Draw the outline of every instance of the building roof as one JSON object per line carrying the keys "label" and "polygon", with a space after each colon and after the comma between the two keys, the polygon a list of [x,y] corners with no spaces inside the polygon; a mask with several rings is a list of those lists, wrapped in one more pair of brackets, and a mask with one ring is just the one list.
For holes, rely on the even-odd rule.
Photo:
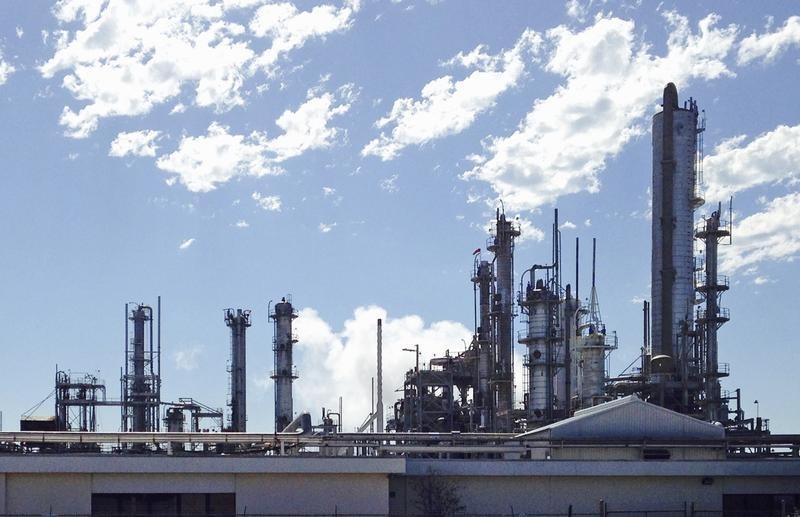
{"label": "building roof", "polygon": [[723,427],[696,419],[644,401],[634,395],[618,399],[586,409],[577,411],[573,417],[518,435],[517,438],[532,440],[637,440],[669,440],[682,441],[723,439],[726,434]]}

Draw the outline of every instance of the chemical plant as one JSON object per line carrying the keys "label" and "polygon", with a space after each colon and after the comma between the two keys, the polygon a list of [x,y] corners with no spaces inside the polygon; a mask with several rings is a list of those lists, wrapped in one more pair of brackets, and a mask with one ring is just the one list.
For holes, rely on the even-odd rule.
{"label": "chemical plant", "polygon": [[[564,267],[558,209],[553,214],[550,255],[540,263],[517,265],[514,242],[522,235],[520,225],[498,208],[485,251],[474,253],[471,278],[474,300],[474,335],[462,352],[419,363],[419,349],[394,401],[384,401],[382,373],[383,322],[376,320],[376,385],[371,412],[357,433],[341,430],[341,411],[324,411],[319,422],[306,412],[295,417],[293,394],[299,374],[294,358],[296,310],[289,296],[267,307],[273,330],[274,429],[247,430],[247,330],[257,322],[248,308],[225,308],[223,321],[230,331],[227,411],[185,397],[172,402],[162,398],[161,302],[125,304],[125,334],[118,400],[107,397],[108,386],[96,376],[55,370],[54,416],[22,415],[19,432],[0,432],[0,513],[42,513],[42,507],[23,501],[38,489],[49,495],[52,512],[100,515],[154,514],[161,493],[176,516],[198,494],[204,494],[205,515],[251,513],[290,515],[294,513],[401,515],[505,514],[528,513],[609,515],[612,506],[624,511],[674,510],[676,514],[756,515],[748,509],[796,511],[800,504],[800,435],[771,435],[765,418],[745,418],[738,389],[731,394],[719,382],[730,374],[716,333],[731,317],[722,300],[731,282],[718,272],[718,246],[732,243],[731,204],[718,204],[708,217],[695,218],[695,210],[703,205],[702,176],[704,116],[692,98],[680,105],[675,85],[664,88],[662,110],[653,117],[652,293],[642,310],[641,358],[621,373],[609,372],[609,356],[620,346],[615,332],[608,330],[601,314],[595,271],[597,242],[591,242],[592,264],[588,296],[581,300],[580,241],[575,239],[575,267]],[[120,406],[120,433],[97,432],[97,408]],[[450,493],[457,501],[450,514],[424,505],[431,490],[443,498]],[[73,490],[87,495],[59,500],[70,475],[91,479]],[[524,349],[523,379],[514,378],[514,348]],[[262,487],[269,484],[284,502],[262,498]],[[56,489],[31,480],[50,471]],[[61,461],[36,463],[45,451]],[[515,398],[515,384],[524,387],[521,401]]]}

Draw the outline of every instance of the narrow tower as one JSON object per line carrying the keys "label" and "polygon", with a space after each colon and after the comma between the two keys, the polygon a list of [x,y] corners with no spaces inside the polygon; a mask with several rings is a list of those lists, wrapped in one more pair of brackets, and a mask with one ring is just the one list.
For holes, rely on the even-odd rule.
{"label": "narrow tower", "polygon": [[246,432],[246,329],[251,326],[250,316],[251,310],[227,308],[225,312],[225,323],[230,329],[230,364],[229,368],[230,380],[230,398],[229,402],[230,412],[230,419],[228,430],[232,432]]}
{"label": "narrow tower", "polygon": [[[160,427],[159,417],[160,397],[160,338],[154,346],[153,331],[153,308],[139,303],[132,310],[127,303],[125,309],[126,320],[125,369],[122,379],[123,388],[122,415],[122,427],[123,431],[144,432],[158,431]],[[131,336],[128,322],[132,322],[133,332]],[[159,314],[160,312],[160,296],[159,298]]]}
{"label": "narrow tower", "polygon": [[275,305],[274,312],[268,316],[274,321],[273,349],[274,353],[274,368],[271,377],[275,382],[275,432],[281,432],[293,419],[292,383],[298,376],[296,369],[293,364],[292,353],[293,344],[297,342],[292,330],[292,324],[297,315],[291,303],[291,298],[284,297],[281,301]]}
{"label": "narrow tower", "polygon": [[670,376],[684,377],[690,348],[688,332],[693,326],[694,287],[693,282],[693,211],[704,202],[697,194],[695,169],[698,131],[698,112],[696,103],[691,99],[680,109],[675,84],[669,83],[663,91],[663,111],[654,115],[652,128],[653,148],[652,281],[652,380],[657,383],[666,382]]}
{"label": "narrow tower", "polygon": [[478,383],[475,395],[475,403],[480,415],[479,429],[486,431],[493,431],[494,401],[491,383],[491,374],[494,369],[494,355],[493,351],[494,339],[491,320],[491,309],[492,289],[494,277],[492,265],[488,261],[480,260],[480,256],[476,254],[472,280],[475,287],[477,312],[480,314],[476,321],[475,338],[477,342],[478,356]]}
{"label": "narrow tower", "polygon": [[512,430],[511,412],[513,403],[513,325],[514,259],[514,239],[520,235],[519,226],[507,220],[505,214],[498,209],[496,214],[495,235],[487,249],[495,254],[496,290],[492,309],[496,319],[496,359],[493,380],[497,388],[495,432],[508,432]]}
{"label": "narrow tower", "polygon": [[720,240],[729,238],[731,234],[729,223],[720,219],[721,206],[698,225],[696,237],[704,242],[705,252],[705,271],[698,275],[697,290],[705,300],[705,308],[697,310],[697,322],[700,329],[701,354],[700,361],[705,394],[703,402],[705,417],[708,421],[722,421],[728,418],[727,408],[723,410],[720,384],[719,379],[728,375],[727,364],[721,369],[718,360],[718,349],[717,330],[730,318],[728,309],[720,306],[722,294],[729,289],[728,277],[717,274],[718,256],[718,247]]}

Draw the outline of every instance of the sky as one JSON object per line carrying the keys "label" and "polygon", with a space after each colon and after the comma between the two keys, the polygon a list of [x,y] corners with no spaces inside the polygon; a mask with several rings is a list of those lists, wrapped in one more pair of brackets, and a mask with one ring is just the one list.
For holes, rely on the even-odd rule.
{"label": "sky", "polygon": [[[472,251],[485,246],[488,225],[500,205],[523,226],[515,257],[516,273],[549,260],[553,210],[558,208],[567,277],[572,279],[575,237],[580,238],[581,296],[588,294],[592,237],[597,239],[597,287],[603,320],[620,337],[609,372],[615,375],[638,358],[642,339],[642,301],[650,298],[651,123],[667,81],[676,83],[681,101],[693,97],[705,114],[703,175],[707,202],[697,218],[733,197],[733,244],[722,248],[720,271],[732,280],[722,300],[732,319],[720,329],[720,361],[731,364],[723,390],[741,388],[744,411],[768,418],[773,432],[800,433],[795,320],[800,277],[800,105],[797,101],[800,58],[800,6],[795,2],[668,2],[617,1],[337,0],[287,2],[260,0],[64,0],[0,3],[0,326],[0,403],[4,430],[18,429],[18,417],[48,396],[56,369],[97,374],[106,381],[109,398],[118,398],[124,343],[124,304],[162,302],[163,400],[191,397],[216,408],[226,405],[229,338],[222,311],[228,307],[252,309],[253,324],[248,333],[248,431],[273,430],[272,329],[267,307],[289,294],[298,311],[294,410],[318,414],[343,400],[343,429],[352,430],[368,417],[375,366],[376,319],[384,319],[384,404],[389,412],[415,355],[401,350],[419,343],[422,360],[463,350],[473,330]],[[100,430],[119,429],[118,409],[99,410]],[[34,412],[53,414],[52,398]]]}

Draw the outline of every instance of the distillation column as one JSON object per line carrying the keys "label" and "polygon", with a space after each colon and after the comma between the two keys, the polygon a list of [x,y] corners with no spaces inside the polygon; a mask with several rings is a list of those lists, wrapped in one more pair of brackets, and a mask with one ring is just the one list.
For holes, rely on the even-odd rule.
{"label": "distillation column", "polygon": [[727,410],[722,410],[721,389],[719,379],[728,375],[727,368],[721,370],[718,360],[718,345],[717,332],[720,326],[729,320],[728,309],[720,307],[721,296],[729,287],[728,278],[717,274],[719,241],[730,236],[730,231],[727,224],[721,222],[720,218],[721,206],[699,225],[696,237],[703,240],[705,249],[705,277],[696,289],[705,297],[705,309],[698,311],[698,322],[702,329],[703,352],[701,360],[704,377],[705,405],[705,416],[708,421],[724,421],[727,417]]}
{"label": "distillation column", "polygon": [[[159,427],[160,387],[160,342],[155,350],[153,344],[153,311],[151,307],[141,304],[136,306],[128,313],[128,307],[126,303],[126,340],[125,347],[126,359],[123,380],[122,428],[126,431],[141,432],[157,431]],[[133,337],[129,335],[128,320],[133,323]]]}
{"label": "distillation column", "polygon": [[493,431],[493,398],[491,384],[491,373],[494,369],[493,364],[493,351],[494,337],[492,332],[491,315],[491,293],[494,277],[491,263],[487,261],[481,261],[477,264],[472,280],[477,287],[479,312],[479,322],[476,334],[478,345],[478,386],[475,403],[480,412],[480,429],[486,431]]}
{"label": "distillation column", "polygon": [[496,226],[494,239],[488,248],[495,256],[496,286],[495,301],[493,310],[496,318],[496,365],[494,377],[497,395],[495,423],[495,432],[508,432],[512,430],[513,383],[513,308],[514,276],[513,267],[514,238],[520,236],[520,229],[510,221],[506,220],[505,214],[498,209],[496,216]]}
{"label": "distillation column", "polygon": [[654,116],[652,128],[653,156],[652,278],[652,382],[663,383],[672,375],[684,375],[690,349],[685,329],[691,329],[694,303],[693,268],[693,210],[703,202],[696,192],[696,161],[698,122],[697,104],[690,99],[684,108],[679,108],[677,90],[670,82],[664,90],[662,111]]}
{"label": "distillation column", "polygon": [[275,304],[274,312],[268,316],[274,320],[274,335],[273,339],[274,367],[271,377],[275,382],[275,429],[278,433],[291,423],[293,418],[292,382],[298,377],[297,372],[293,365],[292,352],[293,344],[297,341],[293,335],[292,324],[297,315],[290,301],[283,297],[280,303]]}
{"label": "distillation column", "polygon": [[532,278],[526,289],[525,298],[521,302],[524,311],[528,313],[528,327],[526,337],[519,340],[527,346],[527,366],[529,370],[527,417],[530,422],[548,422],[554,419],[553,409],[556,396],[555,377],[558,362],[563,361],[563,341],[560,341],[557,324],[558,318],[557,312],[561,309],[558,295],[549,289],[543,279]]}
{"label": "distillation column", "polygon": [[230,403],[230,421],[228,430],[232,432],[246,432],[246,329],[251,326],[250,316],[251,310],[235,309],[230,308],[225,310],[225,323],[230,329]]}

